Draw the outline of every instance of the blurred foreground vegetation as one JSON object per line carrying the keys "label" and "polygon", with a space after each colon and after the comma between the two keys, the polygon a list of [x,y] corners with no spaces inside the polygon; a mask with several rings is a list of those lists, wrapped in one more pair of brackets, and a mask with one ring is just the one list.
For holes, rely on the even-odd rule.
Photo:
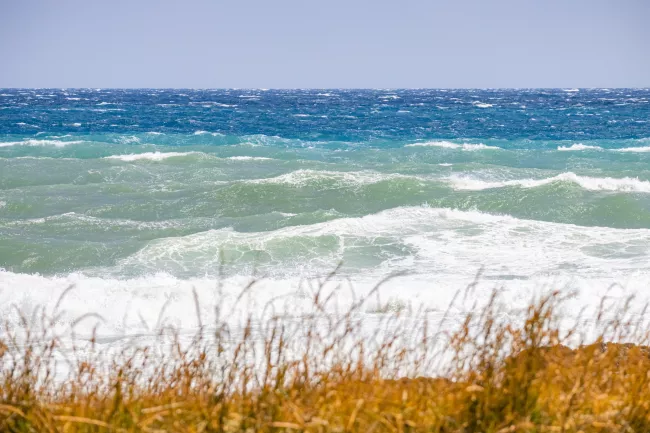
{"label": "blurred foreground vegetation", "polygon": [[[217,307],[213,324],[198,323],[198,331],[189,337],[168,327],[156,330],[155,342],[135,340],[116,349],[93,336],[57,335],[53,330],[61,315],[59,304],[51,311],[20,317],[19,325],[6,323],[0,332],[0,431],[13,432],[472,432],[650,432],[650,358],[643,308],[632,314],[633,298],[612,309],[604,302],[589,322],[577,320],[567,327],[563,307],[567,299],[561,292],[551,292],[532,300],[527,310],[508,311],[496,296],[452,321],[449,308],[431,320],[429,312],[397,311],[368,313],[367,302],[375,293],[356,300],[343,311],[333,315],[328,307],[334,298],[326,292],[324,282],[309,294],[313,306],[308,314],[287,318],[270,308],[233,326]],[[380,316],[369,334],[363,323],[373,316]],[[585,338],[584,323],[591,323],[598,333]]]}

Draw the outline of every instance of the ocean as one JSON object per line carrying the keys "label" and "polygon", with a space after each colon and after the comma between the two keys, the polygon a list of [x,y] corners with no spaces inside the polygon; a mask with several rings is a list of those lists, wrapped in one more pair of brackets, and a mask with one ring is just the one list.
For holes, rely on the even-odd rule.
{"label": "ocean", "polygon": [[97,312],[104,318],[99,330],[110,336],[139,332],[161,320],[185,330],[197,325],[192,291],[196,290],[207,318],[215,304],[227,305],[252,278],[260,280],[246,301],[260,307],[280,297],[289,309],[300,303],[306,286],[339,267],[334,279],[349,300],[369,292],[380,280],[392,274],[367,314],[408,307],[439,311],[479,275],[473,298],[481,300],[497,288],[512,305],[526,305],[532,294],[549,287],[577,291],[583,303],[615,291],[622,294],[647,292],[650,273],[650,89],[408,90],[322,90],[0,89],[0,316],[16,320],[15,311],[33,312],[42,305],[51,307],[68,287],[64,305],[68,325],[84,313]]}

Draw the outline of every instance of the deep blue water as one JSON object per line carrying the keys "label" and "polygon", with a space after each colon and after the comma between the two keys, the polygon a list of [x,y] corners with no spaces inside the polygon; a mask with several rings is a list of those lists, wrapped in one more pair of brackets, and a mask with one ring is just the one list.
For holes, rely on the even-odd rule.
{"label": "deep blue water", "polygon": [[21,135],[50,134],[86,134],[154,132],[186,134],[201,130],[239,136],[260,134],[305,140],[344,141],[385,141],[435,138],[450,139],[468,138],[518,140],[577,140],[646,138],[650,136],[650,89],[602,89],[571,91],[558,89],[502,90],[172,90],[147,89],[143,90],[87,89],[75,90],[41,89],[34,90],[0,89],[0,133]]}

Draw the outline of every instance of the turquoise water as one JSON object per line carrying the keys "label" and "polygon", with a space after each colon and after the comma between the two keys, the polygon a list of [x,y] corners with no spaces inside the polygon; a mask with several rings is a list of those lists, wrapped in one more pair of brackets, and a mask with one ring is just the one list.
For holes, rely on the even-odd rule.
{"label": "turquoise water", "polygon": [[92,300],[104,308],[142,295],[143,287],[154,284],[146,298],[157,307],[170,293],[191,286],[209,286],[221,278],[238,278],[255,274],[284,285],[327,272],[342,261],[341,274],[362,285],[399,270],[411,278],[391,286],[395,296],[428,300],[447,297],[423,289],[436,280],[446,293],[469,282],[481,266],[488,282],[522,288],[552,281],[597,291],[616,281],[642,288],[650,271],[650,89],[450,91],[436,90],[313,91],[75,90],[0,90],[0,269],[0,295],[19,303],[35,303],[52,298],[52,293],[72,283],[81,287],[80,306]]}

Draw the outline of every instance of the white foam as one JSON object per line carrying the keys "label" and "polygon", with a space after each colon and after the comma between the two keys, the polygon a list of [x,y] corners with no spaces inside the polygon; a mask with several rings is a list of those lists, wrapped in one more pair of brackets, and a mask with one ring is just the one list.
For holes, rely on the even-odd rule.
{"label": "white foam", "polygon": [[474,103],[473,101],[473,105],[479,108],[489,108],[493,107],[493,104],[485,103],[479,101],[475,101]]}
{"label": "white foam", "polygon": [[117,141],[122,144],[127,144],[140,143],[140,138],[135,136],[120,136]]}
{"label": "white foam", "polygon": [[242,161],[260,161],[273,160],[273,158],[265,157],[244,156],[232,156],[225,159],[231,160]]}
{"label": "white foam", "polygon": [[[209,323],[215,304],[236,318],[240,309],[261,311],[272,298],[282,298],[293,311],[309,300],[297,290],[303,277],[315,277],[314,271],[325,273],[361,245],[386,246],[381,263],[376,266],[349,271],[332,284],[340,284],[349,278],[357,296],[368,293],[381,278],[395,271],[407,271],[409,275],[388,281],[381,289],[382,299],[400,299],[416,308],[421,306],[444,311],[457,291],[465,289],[480,267],[484,267],[483,278],[473,293],[470,304],[490,297],[492,289],[499,288],[510,306],[526,306],[536,289],[582,289],[580,302],[597,304],[613,283],[620,283],[625,289],[616,288],[616,296],[646,289],[650,268],[650,230],[589,227],[518,219],[508,216],[426,207],[395,208],[358,218],[340,218],[313,225],[288,227],[272,231],[253,233],[236,232],[230,229],[213,230],[182,237],[157,239],[119,265],[136,264],[152,270],[137,277],[115,277],[114,269],[107,269],[104,276],[89,276],[78,273],[55,276],[27,275],[0,270],[0,317],[17,322],[14,304],[28,316],[38,305],[52,308],[65,288],[74,286],[61,305],[65,311],[58,326],[68,325],[84,314],[97,312],[106,320],[98,329],[99,335],[119,335],[145,332],[140,316],[153,329],[164,306],[163,325],[172,325],[181,329],[196,329],[197,321],[192,289],[196,289],[203,323]],[[284,246],[303,249],[294,263],[277,262],[279,274],[261,281],[235,309],[234,301],[251,278],[242,275],[223,278],[208,276],[181,278],[155,271],[164,263],[218,269],[219,250],[225,245],[240,251],[259,250],[271,255],[282,241]],[[305,267],[307,274],[295,273],[297,267],[324,256],[319,266]],[[316,239],[333,239],[327,255],[314,243]],[[79,333],[89,333],[96,322],[89,320],[80,324]],[[348,302],[352,296],[347,290],[339,290],[341,302]],[[401,251],[407,255],[390,256]],[[626,254],[627,247],[636,255]]]}
{"label": "white foam", "polygon": [[199,154],[201,152],[161,152],[158,151],[154,152],[150,152],[137,154],[117,155],[113,155],[105,157],[104,159],[114,159],[129,162],[140,160],[161,161],[169,158],[178,157],[183,157],[195,154]]}
{"label": "white foam", "polygon": [[82,213],[72,212],[64,212],[66,213],[51,215],[46,217],[16,220],[6,223],[8,226],[17,227],[50,223],[58,223],[64,225],[78,225],[80,222],[89,225],[98,226],[105,230],[108,227],[119,227],[143,229],[157,229],[180,228],[186,226],[186,221],[181,219],[177,220],[143,221],[124,219],[118,219],[112,218],[108,219],[86,215]]}
{"label": "white foam", "polygon": [[[246,180],[247,183],[264,184],[287,184],[297,186],[304,186],[310,183],[318,181],[331,181],[334,188],[372,184],[391,179],[413,179],[424,180],[416,176],[411,176],[394,173],[383,173],[372,171],[339,172],[337,171],[322,171],[306,169],[300,169],[295,171],[270,178]],[[326,187],[321,184],[320,187]]]}
{"label": "white foam", "polygon": [[28,139],[28,140],[12,142],[0,142],[0,147],[21,146],[47,146],[62,147],[70,145],[83,143],[84,141],[79,140],[71,141],[49,140],[42,140]]}
{"label": "white foam", "polygon": [[23,160],[48,160],[67,161],[73,161],[79,159],[77,158],[61,158],[57,157],[35,156],[31,156],[27,155],[29,156],[22,156],[11,158],[3,158],[1,159]]}
{"label": "white foam", "polygon": [[628,177],[622,178],[599,178],[583,176],[579,176],[572,172],[566,172],[552,177],[539,179],[518,179],[502,181],[488,181],[466,177],[455,176],[448,179],[455,189],[464,190],[481,190],[508,187],[532,188],[550,184],[556,182],[572,182],[587,190],[598,191],[631,192],[650,193],[650,182]]}
{"label": "white foam", "polygon": [[647,147],[632,147],[628,148],[616,149],[617,152],[630,152],[645,153],[650,152],[650,146],[645,146]]}
{"label": "white foam", "polygon": [[457,143],[446,141],[429,141],[427,142],[421,142],[413,143],[405,145],[405,147],[437,147],[451,149],[460,149],[465,151],[488,150],[500,150],[501,148],[494,146],[489,146],[482,143],[475,144],[469,143]]}
{"label": "white foam", "polygon": [[229,228],[210,230],[185,236],[156,240],[118,264],[121,269],[144,269],[155,272],[163,264],[178,269],[185,269],[189,266],[203,273],[218,269],[221,258],[218,252],[227,250],[241,257],[246,251],[263,251],[268,262],[263,271],[261,263],[256,266],[265,274],[294,275],[298,273],[307,275],[337,264],[343,257],[348,248],[355,249],[366,243],[384,244],[388,247],[399,244],[399,239],[416,236],[433,231],[445,230],[465,224],[497,224],[514,220],[511,216],[494,215],[477,212],[468,212],[446,209],[424,207],[401,207],[357,218],[339,218],[316,224],[286,227],[267,232],[237,232]]}
{"label": "white foam", "polygon": [[0,208],[6,207],[7,203],[6,201],[0,201]]}
{"label": "white foam", "polygon": [[213,107],[217,107],[228,108],[237,107],[237,105],[235,104],[227,104],[214,101],[194,101],[189,103],[189,105],[192,105],[196,106],[198,105],[206,108]]}
{"label": "white foam", "polygon": [[201,135],[210,135],[215,137],[219,136],[223,136],[223,134],[216,132],[211,132],[203,130],[198,130],[194,132],[194,135],[200,136]]}
{"label": "white foam", "polygon": [[573,151],[594,150],[603,150],[603,148],[599,146],[598,146],[585,145],[581,143],[577,143],[570,146],[560,146],[556,149],[559,151]]}

